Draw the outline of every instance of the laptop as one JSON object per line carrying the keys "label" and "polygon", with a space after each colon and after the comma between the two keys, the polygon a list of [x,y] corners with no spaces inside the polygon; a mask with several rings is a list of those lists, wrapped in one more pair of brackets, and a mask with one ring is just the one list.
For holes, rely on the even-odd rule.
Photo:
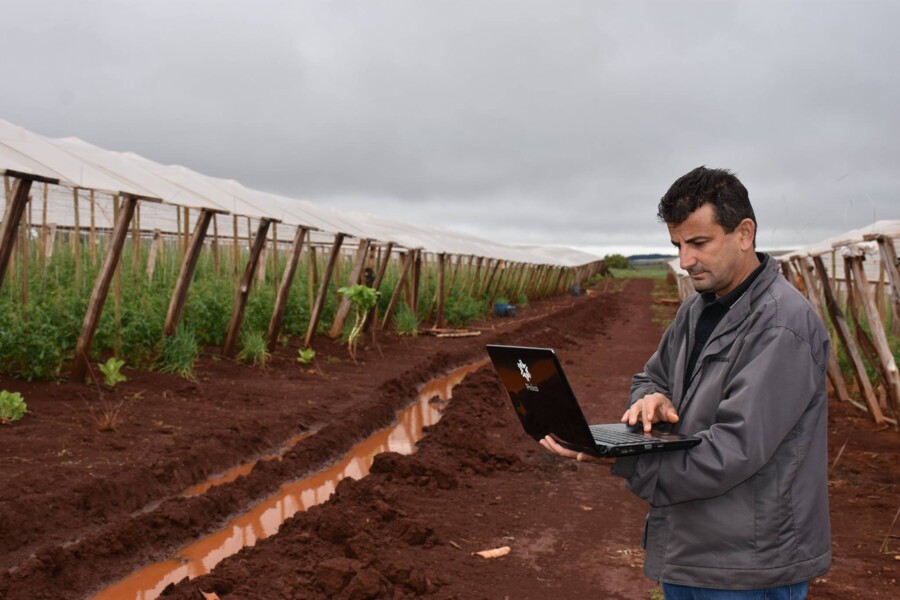
{"label": "laptop", "polygon": [[623,423],[589,425],[569,384],[554,350],[547,348],[487,345],[487,350],[493,365],[527,434],[537,440],[549,435],[566,448],[600,457],[615,457],[645,453],[687,449],[701,442],[700,438],[671,433],[656,427],[648,433],[644,433],[642,423],[633,426]]}

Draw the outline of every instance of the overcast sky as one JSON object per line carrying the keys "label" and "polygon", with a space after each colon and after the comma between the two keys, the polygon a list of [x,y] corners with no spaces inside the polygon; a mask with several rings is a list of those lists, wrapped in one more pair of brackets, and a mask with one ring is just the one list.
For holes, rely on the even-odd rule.
{"label": "overcast sky", "polygon": [[623,2],[550,0],[400,1],[0,0],[1,118],[48,137],[76,136],[104,148],[136,152],[163,164],[181,164],[208,175],[238,179],[246,186],[320,203],[473,234],[504,242],[567,245],[606,252],[670,251],[667,231],[655,218],[657,200],[677,177],[702,164],[734,170],[749,190],[759,223],[758,245],[763,249],[797,247],[882,219],[900,219],[900,1]]}

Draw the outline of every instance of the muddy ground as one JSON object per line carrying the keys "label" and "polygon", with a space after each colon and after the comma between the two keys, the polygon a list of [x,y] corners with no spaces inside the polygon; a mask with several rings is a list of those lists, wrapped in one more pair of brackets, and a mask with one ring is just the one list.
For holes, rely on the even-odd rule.
{"label": "muddy ground", "polygon": [[[483,344],[493,342],[556,347],[591,421],[617,420],[633,374],[654,350],[664,320],[675,308],[655,301],[650,280],[630,280],[583,296],[532,303],[512,319],[493,318],[473,325],[482,335],[462,338],[402,337],[384,333],[352,363],[343,347],[323,338],[315,341],[321,373],[296,363],[296,348],[282,348],[266,371],[207,355],[200,361],[197,383],[162,374],[125,370],[130,380],[113,391],[69,383],[35,384],[0,378],[0,388],[23,392],[30,413],[17,424],[0,427],[0,599],[89,598],[142,565],[173,557],[181,546],[215,529],[253,503],[276,492],[283,482],[296,480],[335,462],[357,442],[394,421],[396,411],[413,400],[420,385],[452,368],[484,357]],[[330,500],[290,518],[276,534],[221,562],[210,574],[166,587],[163,598],[202,599],[201,590],[227,598],[413,598],[455,599],[648,598],[656,585],[642,576],[639,541],[645,508],[603,464],[574,463],[544,453],[520,428],[490,367],[468,376],[413,455],[378,454],[369,477],[343,480]],[[875,428],[854,408],[832,402],[830,418],[831,503],[835,558],[832,571],[812,584],[810,599],[897,598],[900,594],[900,523],[890,527],[900,508],[900,434]],[[181,494],[187,488],[244,461],[277,451],[292,435],[311,432],[279,460],[262,461],[247,475],[191,498]],[[472,552],[508,545],[506,556],[485,560]]]}

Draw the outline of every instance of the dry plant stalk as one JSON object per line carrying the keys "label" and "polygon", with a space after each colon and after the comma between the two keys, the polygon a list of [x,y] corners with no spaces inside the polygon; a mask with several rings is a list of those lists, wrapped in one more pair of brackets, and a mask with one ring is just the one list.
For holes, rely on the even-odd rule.
{"label": "dry plant stalk", "polygon": [[504,556],[510,552],[511,548],[508,546],[503,546],[497,548],[485,550],[473,553],[473,555],[477,555],[487,559],[500,557]]}

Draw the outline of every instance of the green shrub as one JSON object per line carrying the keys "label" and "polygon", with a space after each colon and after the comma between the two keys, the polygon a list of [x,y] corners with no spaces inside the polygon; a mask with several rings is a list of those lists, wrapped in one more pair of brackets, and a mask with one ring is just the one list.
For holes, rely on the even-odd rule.
{"label": "green shrub", "polygon": [[0,424],[7,424],[21,419],[27,413],[27,406],[21,394],[17,392],[10,392],[3,389],[0,393]]}
{"label": "green shrub", "polygon": [[241,339],[242,343],[242,348],[238,355],[238,360],[254,366],[266,367],[271,358],[271,354],[268,350],[267,343],[264,333],[256,331],[242,333]]}
{"label": "green shrub", "polygon": [[603,259],[607,268],[614,269],[629,269],[631,266],[626,257],[620,254],[611,254],[605,256]]}
{"label": "green shrub", "polygon": [[380,293],[367,286],[359,284],[352,286],[339,288],[338,292],[349,300],[354,310],[354,322],[347,336],[348,349],[352,358],[356,361],[356,350],[358,339],[362,334],[366,316],[370,310],[374,307],[377,302]]}
{"label": "green shrub", "polygon": [[160,345],[160,349],[156,362],[156,367],[160,372],[173,374],[195,381],[194,364],[199,356],[199,346],[193,330],[189,329],[182,324],[178,326],[174,334],[163,339]]}
{"label": "green shrub", "polygon": [[416,336],[418,333],[418,326],[419,320],[415,313],[407,306],[403,304],[396,309],[394,317],[397,333],[400,335],[407,335]]}
{"label": "green shrub", "polygon": [[449,303],[445,312],[445,319],[448,324],[456,326],[462,326],[472,320],[483,317],[487,311],[487,305],[485,301],[465,296],[464,296]]}

